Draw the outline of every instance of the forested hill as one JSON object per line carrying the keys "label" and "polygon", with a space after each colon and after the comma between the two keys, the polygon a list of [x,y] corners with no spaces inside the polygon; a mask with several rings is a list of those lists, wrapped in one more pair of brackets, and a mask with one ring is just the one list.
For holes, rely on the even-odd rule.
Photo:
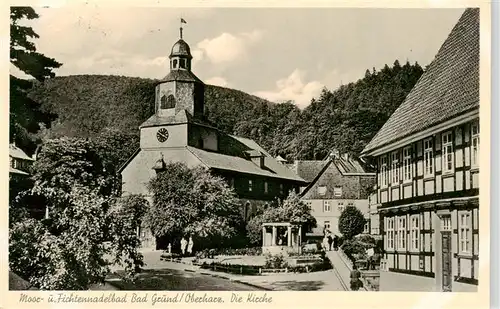
{"label": "forested hill", "polygon": [[[30,98],[41,104],[42,109],[58,115],[58,119],[52,123],[51,133],[58,136],[91,137],[106,129],[118,129],[124,133],[138,133],[138,126],[154,113],[154,89],[156,80],[131,77],[103,75],[75,75],[49,79],[42,83],[37,83],[30,92]],[[238,121],[250,119],[255,116],[255,110],[260,110],[273,103],[237,90],[208,85],[205,92],[206,112],[210,119],[222,129],[230,132]]]}
{"label": "forested hill", "polygon": [[[302,111],[290,103],[276,104],[240,91],[216,86],[207,85],[205,96],[205,111],[210,121],[226,132],[255,139],[274,155],[280,154],[290,160],[322,158],[333,148],[358,154],[366,144],[403,100],[423,72],[421,66],[406,64],[401,67],[397,61],[391,69],[387,65],[379,71],[367,71],[365,77],[357,82],[342,86],[334,91],[324,90],[320,97],[314,99],[311,105]],[[131,142],[127,148],[137,147],[138,126],[154,112],[154,80],[119,76],[87,75],[78,75],[53,78],[34,85],[28,94],[32,100],[41,104],[42,110],[58,115],[50,130],[50,136],[95,137],[104,131],[120,132],[122,136],[130,136]]]}

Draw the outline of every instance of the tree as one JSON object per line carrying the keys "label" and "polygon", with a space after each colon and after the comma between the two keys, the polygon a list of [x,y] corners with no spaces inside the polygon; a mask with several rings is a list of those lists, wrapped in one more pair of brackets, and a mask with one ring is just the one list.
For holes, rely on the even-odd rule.
{"label": "tree", "polygon": [[262,239],[262,223],[269,222],[288,222],[302,225],[302,232],[304,233],[313,228],[316,227],[316,220],[312,215],[308,205],[301,200],[299,195],[292,191],[286,199],[282,202],[278,200],[276,206],[271,206],[264,210],[262,213],[255,216],[247,222],[247,234],[249,239],[252,244],[257,245],[261,243]]}
{"label": "tree", "polygon": [[355,236],[363,232],[366,221],[362,213],[359,209],[354,206],[347,206],[341,214],[339,219],[338,226],[339,230],[347,239],[351,239]]}
{"label": "tree", "polygon": [[[35,45],[31,40],[39,37],[37,33],[30,27],[19,24],[24,20],[33,20],[40,16],[30,7],[11,7],[10,14],[10,62],[18,69],[38,81],[42,81],[55,75],[53,70],[61,66],[57,61],[42,54],[37,52]],[[27,96],[27,92],[32,88],[33,81],[20,79],[10,74],[10,140],[15,142],[29,153],[33,152],[37,143],[35,134],[40,128],[39,124],[43,123],[48,126],[55,118],[55,114],[47,112],[40,108],[40,105],[32,100]]]}
{"label": "tree", "polygon": [[150,182],[148,188],[152,195],[152,204],[145,217],[145,222],[155,236],[161,238],[168,238],[176,244],[182,236],[192,235],[197,243],[202,243],[206,246],[217,245],[229,241],[238,234],[242,223],[239,200],[234,192],[222,178],[213,175],[203,167],[188,168],[184,163],[169,163],[162,172],[158,173]]}
{"label": "tree", "polygon": [[10,230],[9,247],[9,264],[11,269],[40,289],[60,289],[73,290],[88,289],[92,283],[103,282],[109,270],[109,265],[115,263],[125,263],[128,278],[132,278],[142,264],[142,255],[137,251],[139,243],[137,228],[147,204],[143,197],[137,196],[117,198],[116,177],[106,163],[105,159],[96,150],[95,141],[64,138],[46,141],[40,153],[40,159],[35,162],[33,175],[34,185],[32,189],[24,194],[38,197],[49,210],[49,217],[42,220],[26,219],[15,222]]}

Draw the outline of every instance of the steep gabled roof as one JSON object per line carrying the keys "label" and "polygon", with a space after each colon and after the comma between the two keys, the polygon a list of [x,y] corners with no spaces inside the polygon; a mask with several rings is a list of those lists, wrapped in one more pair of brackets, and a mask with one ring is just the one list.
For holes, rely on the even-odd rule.
{"label": "steep gabled roof", "polygon": [[9,156],[13,158],[25,160],[34,161],[31,157],[30,157],[21,149],[15,145],[14,144],[10,144],[9,147]]}
{"label": "steep gabled roof", "polygon": [[421,131],[475,109],[479,109],[479,8],[468,8],[463,14],[443,44],[432,62],[403,102],[365,148],[362,153],[365,154],[371,151]]}

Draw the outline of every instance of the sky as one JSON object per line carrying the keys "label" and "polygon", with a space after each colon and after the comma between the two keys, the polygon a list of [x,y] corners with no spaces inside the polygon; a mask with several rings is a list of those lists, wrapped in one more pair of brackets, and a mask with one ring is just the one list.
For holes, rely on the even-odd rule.
{"label": "sky", "polygon": [[[424,66],[430,63],[462,13],[464,9],[447,9],[301,8],[128,8],[100,7],[93,4],[55,8],[34,8],[41,18],[27,22],[41,37],[35,40],[38,51],[64,64],[55,73],[60,76],[83,74],[107,74],[159,79],[168,74],[168,57],[171,47],[179,38],[180,16],[187,21],[183,32],[185,41],[190,45],[193,56],[193,72],[206,83],[237,89],[277,102],[291,100],[301,108],[307,106],[313,97],[317,97],[324,87],[331,90],[363,77],[366,69],[381,69],[385,64],[392,65],[396,59],[402,64],[408,61]],[[12,74],[21,75],[11,66]]]}

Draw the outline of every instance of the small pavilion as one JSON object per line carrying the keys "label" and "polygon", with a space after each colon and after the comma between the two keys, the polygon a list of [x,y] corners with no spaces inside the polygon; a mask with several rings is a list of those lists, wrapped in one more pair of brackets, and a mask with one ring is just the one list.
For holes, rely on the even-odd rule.
{"label": "small pavilion", "polygon": [[302,229],[300,224],[298,224],[287,222],[274,222],[270,223],[263,223],[262,228],[263,241],[262,244],[262,252],[274,254],[280,253],[287,254],[293,252],[301,254],[301,241]]}

